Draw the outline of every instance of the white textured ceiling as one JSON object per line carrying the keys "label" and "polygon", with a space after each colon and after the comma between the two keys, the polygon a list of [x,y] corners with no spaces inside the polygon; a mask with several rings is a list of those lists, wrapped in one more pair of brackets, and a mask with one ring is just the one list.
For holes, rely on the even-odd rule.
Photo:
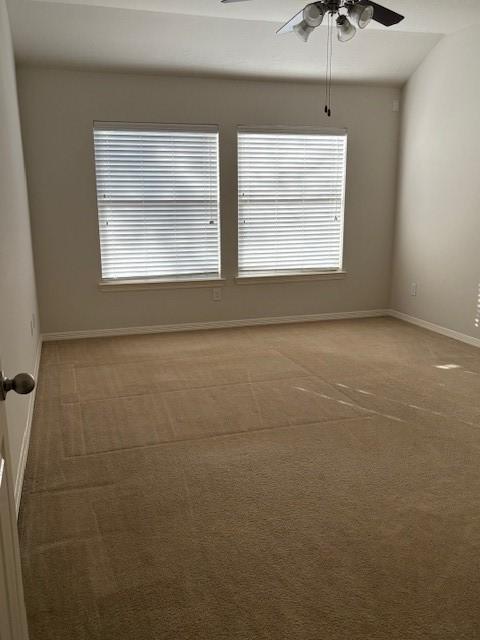
{"label": "white textured ceiling", "polygon": [[[301,0],[259,0],[223,6],[218,0],[50,0],[8,0],[18,61],[27,63],[154,72],[215,74],[230,76],[295,79],[321,79],[324,73],[326,31],[325,27],[318,28],[306,45],[292,34],[276,36],[275,30],[306,4]],[[399,84],[405,81],[443,34],[458,30],[480,20],[480,0],[384,0],[380,3],[406,15],[405,21],[389,29],[374,25],[361,32],[349,43],[335,43],[334,62],[334,78],[341,81]]]}

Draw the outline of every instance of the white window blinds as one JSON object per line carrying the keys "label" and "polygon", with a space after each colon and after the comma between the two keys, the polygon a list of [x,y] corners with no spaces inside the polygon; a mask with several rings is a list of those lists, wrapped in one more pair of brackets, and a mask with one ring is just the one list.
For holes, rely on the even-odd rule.
{"label": "white window blinds", "polygon": [[94,128],[94,137],[102,276],[103,280],[193,278],[218,277],[220,269],[219,238],[218,132],[216,127],[194,127],[105,123],[96,122]]}
{"label": "white window blinds", "polygon": [[342,131],[324,133],[308,131],[299,131],[240,129],[238,133],[239,193],[239,275],[265,274],[269,275],[342,269],[343,256],[343,227],[346,160],[346,133]]}

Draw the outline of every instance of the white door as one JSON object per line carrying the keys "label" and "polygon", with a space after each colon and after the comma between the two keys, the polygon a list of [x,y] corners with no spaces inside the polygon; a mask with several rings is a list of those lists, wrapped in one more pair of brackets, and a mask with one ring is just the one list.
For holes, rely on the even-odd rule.
{"label": "white door", "polygon": [[[7,426],[5,408],[6,390],[10,388],[9,380],[4,389],[1,373],[0,375],[0,640],[28,640],[27,622],[23,597],[23,591],[17,528],[16,511],[14,502],[11,466],[8,442]],[[26,387],[20,392],[27,393]],[[13,391],[16,385],[12,385]]]}

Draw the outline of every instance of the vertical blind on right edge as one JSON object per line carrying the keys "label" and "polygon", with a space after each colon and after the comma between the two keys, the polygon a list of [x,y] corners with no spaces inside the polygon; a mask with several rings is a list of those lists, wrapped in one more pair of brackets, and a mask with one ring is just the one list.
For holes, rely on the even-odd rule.
{"label": "vertical blind on right edge", "polygon": [[347,139],[346,132],[329,133],[310,131],[299,131],[239,129],[238,137],[239,223],[239,276],[261,274],[268,275],[336,270],[342,269],[343,253],[343,229]]}

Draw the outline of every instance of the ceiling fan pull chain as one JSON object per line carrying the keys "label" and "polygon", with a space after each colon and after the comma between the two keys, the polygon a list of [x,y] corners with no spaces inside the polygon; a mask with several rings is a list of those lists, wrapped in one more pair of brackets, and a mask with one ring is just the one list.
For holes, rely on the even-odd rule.
{"label": "ceiling fan pull chain", "polygon": [[327,43],[326,56],[325,79],[325,106],[324,110],[325,114],[328,114],[328,52],[330,33],[330,16],[328,16],[327,31]]}
{"label": "ceiling fan pull chain", "polygon": [[333,42],[333,15],[329,14],[328,32],[327,47],[327,95],[328,97],[327,102],[326,113],[328,117],[331,117],[331,97],[332,75]]}
{"label": "ceiling fan pull chain", "polygon": [[329,118],[331,114],[330,103],[330,93],[331,71],[331,59],[332,32],[332,16],[329,12],[328,16],[327,33],[327,44],[326,59],[325,82],[325,113]]}
{"label": "ceiling fan pull chain", "polygon": [[331,87],[332,77],[331,73],[332,65],[332,36],[330,39],[329,49],[330,48],[329,54],[328,65],[328,105],[327,116],[331,118]]}

